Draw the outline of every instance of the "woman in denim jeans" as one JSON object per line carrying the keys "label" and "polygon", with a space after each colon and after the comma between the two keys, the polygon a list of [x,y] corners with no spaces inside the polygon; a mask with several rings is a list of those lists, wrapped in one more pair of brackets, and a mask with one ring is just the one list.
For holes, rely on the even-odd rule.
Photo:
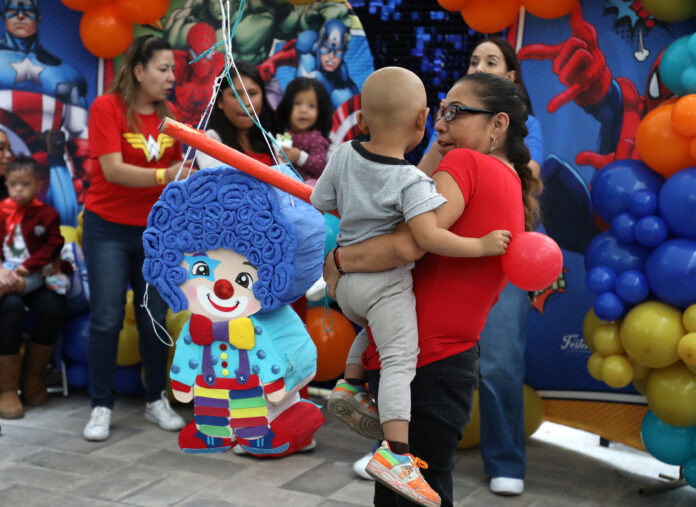
{"label": "woman in denim jeans", "polygon": [[[147,309],[140,306],[147,288],[142,274],[144,256],[142,238],[149,212],[165,185],[176,178],[182,159],[180,144],[157,130],[163,116],[172,116],[172,105],[165,100],[174,86],[174,55],[167,41],[147,35],[135,39],[128,50],[108,92],[95,100],[90,109],[89,130],[90,155],[93,163],[92,181],[85,200],[83,246],[90,284],[89,392],[92,398],[92,412],[82,436],[89,441],[99,441],[108,439],[114,398],[112,393],[119,335],[124,319],[126,293],[129,283],[133,290],[140,351],[143,363],[146,404],[145,418],[166,430],[177,431],[185,425],[183,419],[170,408],[166,393],[168,347],[157,338]],[[167,306],[154,288],[147,290],[149,312],[157,325],[164,326]],[[186,177],[189,171],[185,166],[180,177]]]}
{"label": "woman in denim jeans", "polygon": [[[335,257],[331,251],[325,263],[324,275],[331,292],[340,281],[335,258],[343,272],[370,272],[388,269],[417,260],[414,276],[414,290],[416,297],[420,352],[416,375],[411,385],[412,411],[409,433],[411,451],[429,464],[422,475],[439,494],[444,506],[453,506],[452,481],[453,459],[464,427],[470,418],[473,394],[477,381],[478,340],[490,310],[507,282],[499,258],[453,259],[422,253],[405,227],[394,233],[369,240],[363,243],[340,248]],[[437,148],[444,157],[432,175],[438,191],[449,200],[443,207],[446,227],[462,236],[479,237],[494,229],[509,229],[513,234],[532,229],[538,219],[537,195],[542,185],[529,168],[530,154],[523,141],[527,134],[525,96],[512,81],[490,74],[477,74],[464,76],[450,90],[437,116]],[[377,482],[375,486],[375,505],[384,506],[412,504]],[[376,352],[372,347],[363,356],[364,366],[370,370],[371,387],[375,390],[379,381]]]}

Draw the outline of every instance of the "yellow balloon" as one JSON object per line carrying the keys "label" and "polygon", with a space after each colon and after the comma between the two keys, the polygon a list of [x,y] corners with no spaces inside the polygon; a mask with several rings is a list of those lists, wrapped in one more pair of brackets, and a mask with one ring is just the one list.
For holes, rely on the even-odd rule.
{"label": "yellow balloon", "polygon": [[133,297],[134,297],[132,289],[129,289],[126,294],[125,318],[126,321],[134,322],[136,321],[135,317]]}
{"label": "yellow balloon", "polygon": [[696,332],[690,332],[681,338],[678,344],[678,355],[687,365],[696,366]]}
{"label": "yellow balloon", "polygon": [[79,245],[82,245],[83,227],[83,223],[84,207],[83,207],[78,215],[78,224],[76,229],[77,235],[77,241]]}
{"label": "yellow balloon", "polygon": [[594,332],[592,339],[595,351],[606,357],[613,355],[621,355],[625,353],[621,343],[619,326],[615,324],[607,324],[597,327]]}
{"label": "yellow balloon", "polygon": [[637,391],[642,394],[645,395],[647,390],[647,379],[633,379],[632,384]]}
{"label": "yellow balloon", "polygon": [[592,306],[587,313],[584,319],[583,324],[583,336],[589,348],[595,353],[595,349],[592,340],[595,330],[600,326],[608,324],[612,324],[613,322],[604,321],[598,318],[594,312]]}
{"label": "yellow balloon", "polygon": [[76,243],[78,240],[77,231],[75,227],[60,225],[60,232],[64,239],[65,243]]}
{"label": "yellow balloon", "polygon": [[458,446],[461,449],[465,449],[473,447],[479,444],[480,440],[480,423],[479,398],[479,391],[477,388],[474,392],[473,401],[473,407],[471,417],[469,422],[462,433],[462,437]]}
{"label": "yellow balloon", "polygon": [[634,374],[632,365],[627,357],[620,355],[613,355],[608,357],[604,358],[601,369],[602,379],[608,386],[615,388],[622,388],[628,385],[631,381]]}
{"label": "yellow balloon", "polygon": [[696,425],[696,374],[689,370],[683,362],[679,361],[671,366],[653,371],[648,379],[646,395],[650,409],[654,412],[656,416],[665,422],[674,426],[685,427]]}
{"label": "yellow balloon", "polygon": [[682,316],[680,311],[666,304],[656,301],[649,301],[636,306],[624,318],[621,328],[621,342],[627,354],[634,360],[646,366],[653,368],[664,368],[678,361],[677,344],[685,332],[682,322]]}
{"label": "yellow balloon", "polygon": [[119,337],[117,359],[117,365],[122,366],[131,366],[141,362],[141,357],[139,349],[139,337],[137,328],[135,323],[126,320],[120,333]]}
{"label": "yellow balloon", "polygon": [[651,373],[652,369],[639,363],[635,361],[632,361],[633,372],[634,372],[633,380],[646,380],[650,373]]}
{"label": "yellow balloon", "polygon": [[602,381],[602,366],[604,359],[598,352],[594,352],[589,358],[587,362],[587,367],[588,371],[593,378],[599,381]]}
{"label": "yellow balloon", "polygon": [[184,310],[175,314],[169,308],[166,318],[166,328],[175,343],[184,325],[189,319],[191,315],[191,312],[187,310]]}
{"label": "yellow balloon", "polygon": [[696,374],[696,366],[688,365],[689,364],[685,365],[689,371],[695,374]]}
{"label": "yellow balloon", "polygon": [[696,304],[690,305],[692,306],[687,307],[683,314],[682,319],[684,327],[688,333],[696,332]]}
{"label": "yellow balloon", "polygon": [[541,398],[535,390],[529,386],[525,384],[523,393],[524,395],[524,414],[525,436],[528,437],[532,435],[541,425],[545,416],[545,411],[543,402]]}

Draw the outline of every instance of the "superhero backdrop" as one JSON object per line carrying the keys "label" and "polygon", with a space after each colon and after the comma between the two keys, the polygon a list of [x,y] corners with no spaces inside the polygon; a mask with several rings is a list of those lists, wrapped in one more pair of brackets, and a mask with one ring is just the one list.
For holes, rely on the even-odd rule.
{"label": "superhero backdrop", "polygon": [[77,225],[77,215],[86,185],[84,165],[87,155],[87,107],[95,96],[98,62],[83,47],[77,30],[65,30],[65,26],[78,26],[80,14],[69,9],[59,2],[31,0],[5,0],[3,7],[3,30],[0,46],[0,125],[9,135],[13,152],[31,154],[37,159],[45,173],[45,182],[39,197],[59,211],[63,224]]}

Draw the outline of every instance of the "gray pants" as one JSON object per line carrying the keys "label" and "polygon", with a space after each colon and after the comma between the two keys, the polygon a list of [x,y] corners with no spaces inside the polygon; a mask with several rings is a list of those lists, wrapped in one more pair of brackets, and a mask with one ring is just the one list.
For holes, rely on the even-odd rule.
{"label": "gray pants", "polygon": [[[380,357],[381,365],[379,389],[378,393],[380,422],[395,420],[403,420],[410,421],[410,410],[411,406],[410,385],[415,375],[418,352],[418,332],[411,270],[415,264],[411,264],[387,271],[372,273],[352,273],[344,275],[339,279],[336,291],[337,300],[345,316],[362,327],[370,326]],[[367,331],[363,329],[352,343],[346,364],[360,364],[362,353],[368,344]]]}

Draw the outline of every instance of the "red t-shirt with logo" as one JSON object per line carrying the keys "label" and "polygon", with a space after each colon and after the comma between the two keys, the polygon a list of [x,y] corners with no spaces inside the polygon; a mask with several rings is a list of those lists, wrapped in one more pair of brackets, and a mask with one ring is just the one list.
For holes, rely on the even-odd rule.
{"label": "red t-shirt with logo", "polygon": [[[418,367],[452,356],[473,347],[478,341],[490,310],[507,282],[499,256],[472,258],[450,258],[429,253],[417,262],[413,273],[420,348]],[[465,202],[465,211],[449,231],[464,237],[481,237],[494,230],[510,230],[513,234],[525,231],[525,222],[520,179],[513,169],[494,157],[466,149],[455,149],[445,156],[435,172],[445,171],[453,177],[462,192]],[[379,369],[379,357],[372,340],[362,357],[366,369]]]}
{"label": "red t-shirt with logo", "polygon": [[[90,156],[93,160],[93,169],[92,179],[85,201],[85,207],[107,221],[126,225],[145,226],[150,210],[159,197],[164,187],[159,185],[150,187],[129,187],[109,182],[105,178],[98,158],[103,155],[120,152],[123,158],[122,162],[152,169],[165,168],[182,159],[181,146],[179,142],[157,130],[161,120],[157,113],[145,115],[136,113],[136,119],[139,123],[139,131],[135,132],[127,126],[125,105],[117,94],[104,94],[95,99],[90,109],[89,124],[89,142]],[[170,109],[174,112],[173,104],[169,104]]]}

